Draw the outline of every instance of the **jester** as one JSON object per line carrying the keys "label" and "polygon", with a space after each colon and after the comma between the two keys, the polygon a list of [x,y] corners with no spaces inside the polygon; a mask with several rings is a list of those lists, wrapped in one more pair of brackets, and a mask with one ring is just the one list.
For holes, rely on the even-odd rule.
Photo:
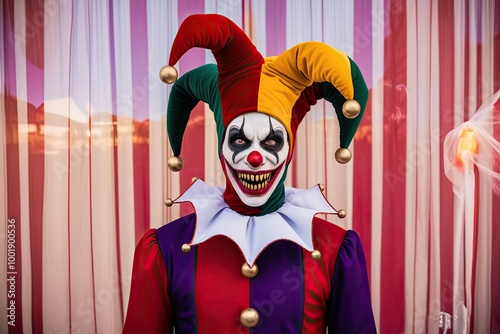
{"label": "jester", "polygon": [[[293,153],[298,126],[312,105],[320,99],[328,100],[335,108],[340,127],[340,147],[334,154],[337,161],[345,164],[352,157],[348,147],[360,122],[368,97],[368,91],[359,68],[346,54],[320,42],[301,43],[275,57],[264,58],[241,29],[226,17],[215,14],[198,14],[190,16],[181,24],[172,46],[168,65],[160,71],[160,77],[167,83],[173,83],[168,102],[167,129],[173,155],[167,162],[171,170],[179,172],[184,164],[180,156],[183,137],[192,109],[201,101],[208,104],[213,113],[216,125],[220,163],[226,179],[225,187],[214,187],[198,179],[175,200],[167,200],[167,206],[184,202],[191,203],[195,212],[147,232],[137,245],[134,258],[130,297],[123,333],[189,333],[376,333],[364,253],[358,234],[315,216],[319,213],[337,214],[342,219],[346,211],[334,209],[324,197],[321,184],[308,189],[285,187],[284,183]],[[211,49],[217,63],[200,66],[179,77],[174,66],[187,51],[195,47]]]}

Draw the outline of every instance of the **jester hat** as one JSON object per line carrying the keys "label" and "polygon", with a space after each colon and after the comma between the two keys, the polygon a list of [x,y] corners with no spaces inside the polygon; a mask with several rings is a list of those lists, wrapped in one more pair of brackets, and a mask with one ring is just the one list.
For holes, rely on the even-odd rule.
{"label": "jester hat", "polygon": [[[334,106],[339,121],[340,135],[340,148],[335,151],[336,160],[343,164],[350,160],[351,154],[348,148],[360,123],[368,97],[368,90],[358,66],[344,53],[320,42],[307,42],[298,44],[275,57],[263,58],[246,34],[233,22],[226,17],[216,14],[196,14],[186,18],[180,26],[172,46],[168,65],[160,71],[160,80],[170,84],[175,82],[170,93],[167,115],[167,129],[171,147],[174,155],[168,162],[169,168],[174,171],[179,171],[183,164],[180,156],[183,136],[192,110],[200,100],[207,103],[214,114],[217,130],[219,146],[219,155],[227,126],[237,116],[250,112],[259,112],[270,115],[280,121],[287,130],[290,148],[287,165],[290,161],[294,146],[298,126],[309,110],[318,100],[324,98]],[[177,70],[173,67],[186,52],[195,47],[211,49],[217,64],[208,64],[187,72],[178,79]]]}

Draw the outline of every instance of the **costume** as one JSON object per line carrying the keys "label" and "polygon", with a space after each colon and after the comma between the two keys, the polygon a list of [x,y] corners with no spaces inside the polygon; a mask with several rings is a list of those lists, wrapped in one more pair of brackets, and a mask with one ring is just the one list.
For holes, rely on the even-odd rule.
{"label": "costume", "polygon": [[174,157],[168,160],[171,170],[181,170],[180,149],[184,130],[191,110],[200,100],[209,104],[217,124],[221,163],[228,182],[224,188],[210,186],[197,179],[176,201],[168,200],[167,205],[190,201],[196,213],[181,218],[158,229],[148,231],[136,247],[130,299],[123,333],[171,333],[174,326],[176,333],[325,333],[326,329],[331,333],[375,333],[365,259],[358,235],[314,216],[318,213],[345,214],[334,209],[326,200],[319,185],[303,190],[285,187],[284,182],[288,165],[291,159],[298,125],[317,99],[325,98],[335,106],[341,127],[341,147],[336,153],[337,160],[345,164],[351,157],[347,148],[359,123],[367,98],[367,90],[358,68],[346,55],[322,43],[313,42],[301,44],[274,58],[263,59],[241,30],[225,17],[213,14],[189,16],[182,24],[172,47],[169,65],[174,65],[183,54],[193,46],[212,49],[218,65],[206,65],[185,74],[177,80],[177,75],[170,66],[161,76],[168,83],[175,82],[170,96],[167,117],[167,126]]}

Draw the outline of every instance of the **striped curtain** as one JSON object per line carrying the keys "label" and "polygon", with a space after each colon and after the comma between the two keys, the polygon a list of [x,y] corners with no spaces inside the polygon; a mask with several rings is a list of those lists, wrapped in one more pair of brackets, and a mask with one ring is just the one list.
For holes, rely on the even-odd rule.
{"label": "striped curtain", "polygon": [[[331,222],[359,232],[367,258],[375,320],[381,333],[466,333],[500,333],[500,196],[492,192],[492,185],[477,168],[474,174],[475,186],[467,196],[473,200],[472,219],[467,220],[468,238],[460,234],[465,222],[458,210],[462,198],[455,193],[443,170],[443,143],[447,133],[472,117],[484,101],[500,89],[500,4],[492,0],[439,1],[435,0],[174,0],[164,1],[122,0],[0,0],[0,135],[0,333],[120,333],[128,301],[134,247],[143,233],[191,211],[190,206],[163,207],[165,197],[175,198],[198,176],[213,185],[225,185],[217,154],[215,123],[208,107],[200,103],[191,115],[182,150],[185,166],[181,173],[168,172],[165,161],[171,154],[166,137],[165,114],[170,88],[159,82],[158,71],[166,63],[179,22],[192,13],[223,13],[243,28],[264,56],[276,55],[302,41],[319,40],[347,52],[359,66],[371,91],[365,116],[351,147],[354,159],[347,165],[336,164],[332,154],[338,146],[338,124],[332,106],[320,100],[299,127],[295,154],[286,183],[302,189],[323,182],[327,198],[334,207],[347,209],[347,218],[327,217]],[[214,60],[209,50],[191,49],[178,64],[180,74]],[[494,137],[500,138],[499,124],[488,129]],[[470,252],[470,266],[464,266],[463,253]],[[452,329],[445,330],[448,313]],[[498,173],[498,160],[491,165]]]}

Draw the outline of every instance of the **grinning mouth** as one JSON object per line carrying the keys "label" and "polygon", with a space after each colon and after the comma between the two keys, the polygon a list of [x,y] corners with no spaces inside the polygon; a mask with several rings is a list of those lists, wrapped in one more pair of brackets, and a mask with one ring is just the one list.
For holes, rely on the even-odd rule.
{"label": "grinning mouth", "polygon": [[227,163],[227,165],[238,182],[238,184],[243,192],[250,195],[260,195],[266,193],[271,186],[277,173],[283,166],[283,164],[275,170],[271,170],[255,172],[240,170],[236,170],[231,167]]}
{"label": "grinning mouth", "polygon": [[248,190],[253,191],[257,191],[265,188],[269,185],[273,172],[267,172],[260,174],[241,172],[236,172],[237,179],[242,186]]}

